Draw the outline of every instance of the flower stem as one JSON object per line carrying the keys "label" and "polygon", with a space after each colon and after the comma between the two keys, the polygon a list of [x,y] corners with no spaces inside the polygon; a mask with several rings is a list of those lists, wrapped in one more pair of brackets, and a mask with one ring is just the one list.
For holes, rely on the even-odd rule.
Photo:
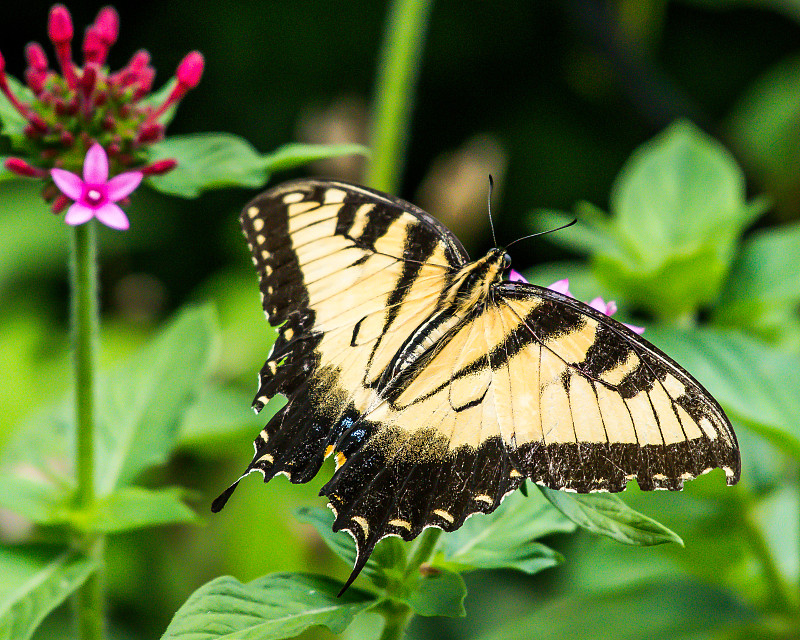
{"label": "flower stem", "polygon": [[385,38],[379,62],[376,92],[373,108],[373,120],[370,138],[371,157],[363,180],[368,186],[388,192],[397,192],[403,167],[414,93],[432,0],[394,0],[390,9]]}
{"label": "flower stem", "polygon": [[[379,640],[400,640],[403,636],[407,627],[413,616],[413,611],[406,603],[395,600],[389,600],[381,611],[386,621]],[[443,530],[433,527],[427,529],[420,535],[411,557],[407,562],[400,585],[404,585],[413,575],[419,571],[420,566],[432,557]]]}
{"label": "flower stem", "polygon": [[[75,463],[77,483],[76,500],[78,509],[89,510],[95,503],[94,469],[95,377],[99,318],[97,291],[97,270],[95,224],[91,222],[73,227],[70,277],[72,305],[72,323],[74,358],[76,445]],[[103,610],[104,602],[102,580],[99,570],[88,578],[79,591],[76,598],[78,637],[82,640],[100,640],[104,637]],[[104,541],[102,537],[95,534],[84,533],[77,536],[76,545],[86,555],[102,564]]]}

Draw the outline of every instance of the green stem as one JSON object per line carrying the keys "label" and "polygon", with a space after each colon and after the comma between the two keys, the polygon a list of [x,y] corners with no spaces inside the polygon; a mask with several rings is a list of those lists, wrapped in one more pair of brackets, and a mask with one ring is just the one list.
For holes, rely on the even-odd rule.
{"label": "green stem", "polygon": [[[94,473],[95,377],[97,354],[97,340],[99,323],[95,224],[91,222],[73,227],[72,248],[72,258],[70,274],[72,305],[72,322],[74,357],[76,443],[76,458],[75,462],[77,483],[76,500],[78,509],[88,510],[93,507],[95,500]],[[103,611],[104,599],[102,580],[99,570],[89,577],[76,596],[78,637],[82,640],[101,640],[104,636]],[[104,541],[102,537],[95,534],[79,534],[76,544],[83,553],[102,564]]]}
{"label": "green stem", "polygon": [[[382,609],[381,613],[384,615],[386,622],[379,640],[400,640],[404,635],[405,631],[413,616],[413,611],[406,603],[390,599]],[[421,565],[431,559],[443,530],[432,527],[427,529],[420,535],[411,557],[406,564],[403,577],[399,584],[404,586],[410,577],[419,570]]]}
{"label": "green stem", "polygon": [[430,559],[434,551],[443,532],[441,529],[434,527],[429,527],[421,534],[411,557],[407,563],[404,578],[408,577],[413,573],[419,570],[419,567]]}
{"label": "green stem", "polygon": [[414,93],[432,0],[394,0],[390,9],[385,38],[379,62],[376,92],[373,108],[373,121],[370,139],[371,157],[367,167],[364,180],[367,185],[386,192],[397,192],[403,167]]}

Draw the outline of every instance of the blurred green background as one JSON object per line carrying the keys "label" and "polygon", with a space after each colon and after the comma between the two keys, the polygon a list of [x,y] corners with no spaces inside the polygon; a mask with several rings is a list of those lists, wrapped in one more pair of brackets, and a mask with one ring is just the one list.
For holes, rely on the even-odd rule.
{"label": "blurred green background", "polygon": [[[422,61],[401,195],[442,218],[475,255],[491,246],[485,207],[488,172],[498,181],[493,210],[500,244],[533,231],[532,214],[536,208],[570,211],[584,199],[608,211],[613,180],[633,151],[679,118],[689,119],[728,148],[745,172],[749,195],[767,194],[773,206],[753,227],[785,226],[800,217],[800,6],[790,0],[505,1],[443,0],[434,4]],[[186,422],[179,450],[167,467],[148,473],[144,485],[175,484],[186,487],[203,523],[199,526],[176,526],[112,537],[108,553],[112,630],[116,638],[158,638],[175,611],[195,588],[217,575],[232,574],[243,582],[272,571],[315,571],[344,577],[349,570],[331,555],[313,529],[293,517],[295,506],[323,503],[316,495],[327,473],[300,487],[279,478],[264,488],[254,477],[245,482],[224,512],[211,516],[209,502],[249,463],[251,442],[265,420],[250,413],[249,401],[273,336],[260,309],[255,278],[236,217],[255,192],[231,188],[185,202],[142,188],[128,211],[133,230],[123,235],[103,228],[100,235],[103,319],[102,356],[105,365],[122,362],[174,311],[189,301],[214,301],[222,329],[212,378],[225,390],[227,420],[217,429],[199,403]],[[377,1],[323,2],[311,0],[224,3],[199,1],[118,2],[122,33],[110,56],[111,68],[121,67],[138,48],[150,50],[160,86],[188,50],[202,50],[208,65],[201,85],[182,102],[169,134],[226,130],[246,138],[262,153],[294,140],[313,143],[367,142],[369,109],[387,6]],[[631,637],[709,637],[692,629],[691,619],[766,600],[770,594],[712,590],[763,570],[748,559],[746,534],[728,535],[729,511],[739,503],[725,498],[721,472],[696,480],[684,494],[632,495],[629,503],[678,532],[687,548],[635,549],[580,533],[546,541],[566,555],[566,564],[532,577],[494,573],[471,574],[466,620],[417,619],[410,630],[412,638],[477,638],[514,616],[541,615],[541,627],[530,626],[531,636],[612,638],[606,619],[631,625]],[[21,180],[0,185],[0,381],[1,446],[28,415],[68,391],[67,229],[39,202],[35,189]],[[0,45],[10,74],[22,76],[24,45],[31,40],[45,41],[49,2],[22,2],[0,24]],[[798,580],[797,501],[775,498],[776,508],[763,510],[783,580]],[[745,459],[755,448],[773,469],[760,478],[743,478],[751,491],[797,477],[797,464],[739,428]],[[515,268],[524,271],[549,262],[583,257],[553,243],[538,240],[515,245]],[[358,181],[364,160],[350,156],[272,178],[272,182],[309,173]],[[717,585],[687,601],[658,587],[664,576]],[[28,524],[2,511],[0,535],[7,544],[26,537]],[[101,4],[69,4],[78,31],[91,22]],[[660,626],[651,620],[666,598],[686,615]],[[770,334],[789,365],[798,364],[798,341]],[[39,633],[40,638],[60,637],[62,617],[54,616]],[[373,621],[368,617],[346,632],[349,638],[365,637]],[[577,609],[598,627],[568,627]],[[616,587],[608,602],[591,596]],[[330,637],[329,633],[312,629],[305,637]],[[702,498],[719,498],[711,510]]]}

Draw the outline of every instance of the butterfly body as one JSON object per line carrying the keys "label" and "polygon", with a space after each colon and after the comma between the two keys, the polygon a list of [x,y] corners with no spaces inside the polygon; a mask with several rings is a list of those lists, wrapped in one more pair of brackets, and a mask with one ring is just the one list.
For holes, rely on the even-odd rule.
{"label": "butterfly body", "polygon": [[[621,491],[632,478],[644,489],[680,489],[685,481],[718,466],[725,470],[729,485],[738,480],[740,462],[735,436],[721,408],[697,381],[669,358],[621,324],[582,303],[548,289],[502,279],[511,259],[499,248],[472,262],[454,235],[424,211],[390,196],[342,182],[299,180],[268,190],[245,208],[241,220],[259,276],[264,310],[280,334],[261,372],[254,407],[257,411],[278,392],[288,400],[255,440],[255,454],[244,474],[260,470],[267,481],[280,472],[296,483],[311,480],[327,456],[335,455],[337,471],[322,489],[336,515],[334,530],[347,529],[356,541],[358,554],[352,582],[380,538],[394,534],[410,541],[428,525],[454,531],[471,513],[491,511],[527,478],[551,488],[578,492]],[[235,487],[235,483],[212,506],[219,511]]]}

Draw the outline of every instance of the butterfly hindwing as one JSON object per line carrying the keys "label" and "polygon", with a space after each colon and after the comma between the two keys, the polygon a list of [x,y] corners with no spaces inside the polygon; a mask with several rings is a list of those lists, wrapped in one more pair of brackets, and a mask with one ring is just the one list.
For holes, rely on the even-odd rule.
{"label": "butterfly hindwing", "polygon": [[[456,238],[431,216],[410,204],[377,192],[340,182],[299,180],[269,190],[247,205],[240,219],[258,272],[263,304],[270,323],[281,328],[273,349],[261,372],[254,407],[259,411],[277,392],[288,399],[255,440],[255,456],[245,472],[261,471],[266,481],[282,472],[293,482],[307,482],[317,473],[325,457],[334,455],[338,469],[322,490],[335,513],[334,530],[347,530],[356,541],[358,556],[348,586],[364,566],[377,541],[390,534],[413,540],[427,525],[454,531],[474,512],[490,512],[527,477],[547,487],[581,492],[621,490],[634,477],[643,489],[680,489],[684,481],[718,466],[725,469],[730,485],[738,480],[740,463],[735,436],[722,410],[700,384],[664,354],[618,322],[566,296],[528,284],[502,282],[503,256],[499,249],[472,263]],[[221,509],[236,484],[216,500],[212,509]]]}

